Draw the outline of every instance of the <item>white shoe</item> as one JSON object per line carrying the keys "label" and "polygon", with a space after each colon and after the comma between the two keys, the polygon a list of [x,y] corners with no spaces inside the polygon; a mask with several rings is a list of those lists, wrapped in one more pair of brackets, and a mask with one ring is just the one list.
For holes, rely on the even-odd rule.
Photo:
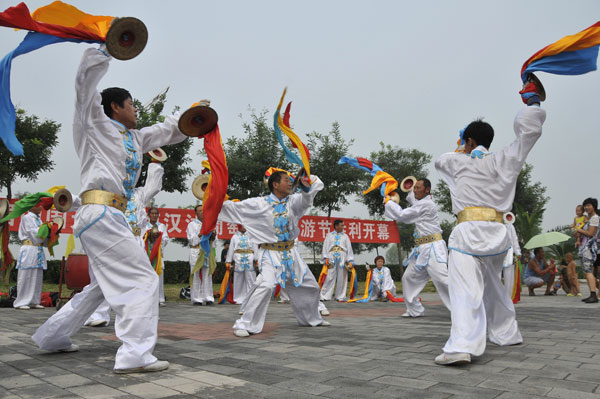
{"label": "white shoe", "polygon": [[466,364],[471,362],[471,355],[468,353],[442,353],[435,358],[434,362],[439,365],[449,365],[453,364],[455,365]]}
{"label": "white shoe", "polygon": [[317,326],[324,327],[331,326],[331,324],[327,321],[324,320],[320,325]]}
{"label": "white shoe", "polygon": [[37,304],[30,307],[33,309],[45,309],[45,307],[39,304]]}
{"label": "white shoe", "polygon": [[320,314],[323,316],[329,316],[330,314],[330,312],[326,309],[324,309],[320,311]]}
{"label": "white shoe", "polygon": [[104,327],[108,325],[108,322],[104,320],[95,320],[86,325],[93,327]]}
{"label": "white shoe", "polygon": [[165,307],[166,305],[166,303],[164,302],[159,302],[159,307]]}
{"label": "white shoe", "polygon": [[243,329],[235,329],[234,331],[234,335],[238,337],[247,337],[250,335],[248,331]]}
{"label": "white shoe", "polygon": [[413,317],[407,312],[404,313],[400,316],[404,318],[408,318]]}
{"label": "white shoe", "polygon": [[238,313],[239,315],[243,315],[244,312],[240,311]]}
{"label": "white shoe", "polygon": [[56,350],[56,352],[61,352],[65,353],[76,352],[79,350],[79,346],[75,344],[71,344],[69,347],[62,349]]}
{"label": "white shoe", "polygon": [[169,367],[169,361],[161,361],[157,360],[157,361],[151,364],[141,367],[125,369],[114,369],[114,372],[118,374],[142,373],[149,372],[155,372],[165,370]]}
{"label": "white shoe", "polygon": [[278,303],[282,304],[289,303],[289,301],[287,300],[281,299],[277,301],[279,302]]}
{"label": "white shoe", "polygon": [[17,307],[14,309],[19,310],[27,310],[32,309],[29,306],[25,305]]}

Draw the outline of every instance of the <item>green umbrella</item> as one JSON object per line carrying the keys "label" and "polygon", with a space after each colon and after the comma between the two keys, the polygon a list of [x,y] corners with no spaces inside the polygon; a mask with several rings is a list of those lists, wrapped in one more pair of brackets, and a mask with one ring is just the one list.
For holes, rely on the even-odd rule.
{"label": "green umbrella", "polygon": [[530,239],[524,246],[525,249],[532,249],[540,247],[545,247],[569,240],[571,236],[558,232],[548,232],[546,233],[538,234]]}

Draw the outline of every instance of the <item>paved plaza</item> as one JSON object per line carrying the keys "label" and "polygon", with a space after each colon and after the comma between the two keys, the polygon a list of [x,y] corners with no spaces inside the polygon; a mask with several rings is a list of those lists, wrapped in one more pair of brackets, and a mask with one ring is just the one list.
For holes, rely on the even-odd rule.
{"label": "paved plaza", "polygon": [[234,338],[231,327],[238,314],[238,306],[228,305],[202,307],[181,303],[171,303],[160,309],[159,339],[155,351],[157,358],[172,362],[169,370],[158,373],[117,375],[112,372],[115,353],[119,345],[115,338],[113,325],[102,328],[83,327],[73,340],[81,349],[75,353],[45,353],[36,348],[30,338],[37,327],[53,313],[54,309],[21,311],[0,308],[0,398],[178,398],[190,397],[213,398],[429,398],[473,397],[480,398],[600,398],[600,304],[589,305],[561,293],[558,297],[525,297],[517,306],[518,321],[524,338],[523,345],[504,347],[488,344],[486,353],[467,366],[447,367],[434,365],[433,358],[439,353],[449,334],[450,316],[435,294],[422,294],[427,317],[412,319],[401,318],[405,305],[398,303],[351,304],[328,302],[330,327],[297,327],[290,306],[273,302],[270,306],[264,333],[246,338]]}

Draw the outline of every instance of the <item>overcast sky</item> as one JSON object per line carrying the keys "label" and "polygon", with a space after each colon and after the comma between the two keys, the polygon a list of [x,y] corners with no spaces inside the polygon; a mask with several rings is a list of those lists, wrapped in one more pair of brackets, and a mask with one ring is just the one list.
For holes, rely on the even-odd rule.
{"label": "overcast sky", "polygon": [[[242,135],[242,120],[249,120],[249,107],[272,113],[285,86],[289,87],[287,99],[295,102],[291,122],[302,139],[311,131],[328,132],[333,121],[339,122],[343,136],[355,140],[353,155],[367,156],[380,142],[423,151],[436,156],[454,149],[459,130],[475,117],[483,117],[496,129],[493,151],[515,139],[512,126],[515,113],[524,106],[519,98],[521,65],[531,54],[566,35],[577,33],[596,22],[600,16],[599,0],[561,1],[324,1],[279,2],[269,1],[170,1],[146,0],[114,1],[74,1],[70,2],[89,14],[138,17],[148,26],[149,40],[144,53],[130,61],[113,60],[109,71],[99,87],[122,86],[144,103],[169,86],[167,109],[188,106],[197,100],[208,97],[219,114],[219,127],[224,138]],[[544,229],[572,222],[575,205],[588,196],[598,197],[599,106],[600,73],[594,72],[581,76],[539,75],[549,96],[543,107],[548,111],[543,135],[527,159],[534,166],[533,179],[544,183],[551,198],[544,218]],[[29,112],[61,123],[60,143],[54,153],[55,169],[34,182],[18,181],[13,191],[38,191],[56,185],[67,185],[72,191],[79,192],[79,162],[73,148],[71,132],[74,97],[74,78],[83,50],[91,45],[66,43],[53,45],[13,60],[12,101]],[[5,54],[17,46],[26,33],[3,27],[0,31],[0,53]],[[192,194],[160,194],[156,201],[172,207],[194,203]],[[339,216],[368,218],[366,208],[354,203]],[[31,11],[50,1],[27,1]],[[430,164],[430,176],[436,184],[440,178]],[[195,167],[199,172],[201,158],[194,156]],[[18,4],[2,0],[2,8]],[[193,154],[201,146],[194,143]]]}

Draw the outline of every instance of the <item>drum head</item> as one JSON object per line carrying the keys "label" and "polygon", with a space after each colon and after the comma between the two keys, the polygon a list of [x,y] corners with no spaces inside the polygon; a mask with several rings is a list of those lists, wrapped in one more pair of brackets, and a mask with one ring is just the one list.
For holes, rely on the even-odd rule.
{"label": "drum head", "polygon": [[146,46],[148,38],[148,32],[144,23],[139,19],[132,17],[125,17],[114,20],[106,36],[106,44],[108,52],[115,58],[121,60],[128,60],[133,58],[140,54]]}
{"label": "drum head", "polygon": [[188,109],[181,116],[178,123],[178,126],[181,132],[186,135],[192,137],[201,137],[215,129],[218,122],[218,115],[215,110],[208,106],[199,105]]}
{"label": "drum head", "polygon": [[4,218],[9,212],[9,201],[6,199],[1,199],[0,202],[0,219]]}
{"label": "drum head", "polygon": [[152,159],[158,161],[158,162],[162,162],[166,161],[167,157],[166,152],[160,148],[160,147],[156,149],[147,153]]}
{"label": "drum head", "polygon": [[209,175],[207,174],[203,174],[195,178],[192,184],[192,192],[195,197],[200,200],[203,200],[204,194],[207,188],[209,180]]}

